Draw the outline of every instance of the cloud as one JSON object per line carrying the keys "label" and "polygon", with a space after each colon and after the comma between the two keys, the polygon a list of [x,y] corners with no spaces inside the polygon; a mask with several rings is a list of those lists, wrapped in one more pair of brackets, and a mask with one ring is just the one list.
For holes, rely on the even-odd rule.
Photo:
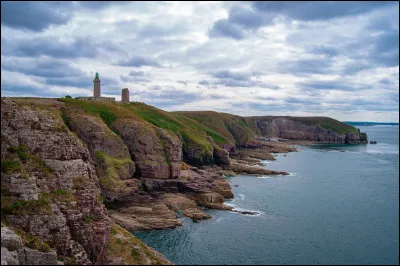
{"label": "cloud", "polygon": [[97,56],[101,50],[115,51],[119,51],[119,48],[114,44],[108,41],[100,42],[96,42],[90,37],[77,37],[70,41],[63,41],[57,36],[39,36],[41,37],[16,38],[12,39],[6,38],[2,38],[2,50],[2,54],[24,57],[35,57],[43,55],[49,56],[55,58],[77,58],[81,57],[92,58]]}
{"label": "cloud", "polygon": [[37,32],[43,31],[52,25],[59,25],[66,24],[71,19],[72,15],[71,11],[72,3],[70,2],[60,2],[28,1],[1,1],[1,24],[12,28]]}
{"label": "cloud", "polygon": [[130,3],[126,1],[80,1],[78,2],[80,7],[90,9],[96,10],[103,9],[109,7],[113,5],[126,5]]}
{"label": "cloud", "polygon": [[310,53],[318,55],[325,55],[329,57],[333,57],[338,55],[338,49],[331,46],[319,45],[313,45],[309,47],[308,46],[307,51]]}
{"label": "cloud", "polygon": [[206,80],[201,80],[203,81],[198,82],[198,84],[206,86],[209,86],[210,84],[210,82]]}
{"label": "cloud", "polygon": [[228,19],[220,19],[215,22],[212,26],[208,32],[208,36],[212,38],[215,37],[225,37],[232,38],[238,40],[244,39],[248,36],[253,32],[257,30],[263,26],[272,23],[272,19],[270,17],[266,16],[259,12],[254,11],[251,7],[247,6],[239,5],[233,5],[229,11]]}
{"label": "cloud", "polygon": [[127,76],[123,75],[120,76],[121,80],[124,82],[141,82],[146,83],[151,82],[151,77],[149,73],[142,71],[135,71],[131,70]]}
{"label": "cloud", "polygon": [[367,2],[351,1],[338,3],[334,1],[311,2],[303,1],[296,2],[288,1],[257,1],[252,4],[255,10],[268,13],[271,15],[283,15],[289,18],[293,19],[306,21],[323,20],[327,20],[340,17],[362,14],[363,13],[369,12],[375,9],[384,7],[394,5],[394,2],[386,1],[371,1]]}
{"label": "cloud", "polygon": [[279,69],[281,73],[304,74],[328,74],[332,72],[332,60],[324,58],[320,58],[322,59],[309,59],[289,60],[285,61],[280,64]]}
{"label": "cloud", "polygon": [[154,59],[150,57],[138,56],[133,56],[126,60],[121,60],[116,63],[116,65],[122,66],[137,67],[145,66],[162,67],[162,65]]}
{"label": "cloud", "polygon": [[285,114],[290,115],[326,115],[338,119],[362,119],[367,113],[370,118],[389,121],[398,119],[398,51],[399,15],[397,2],[298,2],[184,2],[180,3],[172,2],[72,2],[35,2],[25,4],[38,12],[30,16],[22,17],[2,18],[1,47],[2,92],[16,96],[37,96],[92,95],[93,70],[101,71],[102,93],[119,98],[122,87],[135,87],[135,99],[169,110],[191,110],[210,109],[243,115]]}
{"label": "cloud", "polygon": [[223,70],[219,71],[211,73],[212,76],[219,79],[228,79],[237,80],[246,81],[250,79],[251,75],[250,73],[239,72],[235,72],[227,70]]}
{"label": "cloud", "polygon": [[165,108],[169,107],[183,103],[193,102],[202,98],[200,94],[192,92],[188,92],[171,87],[162,87],[157,85],[155,86],[149,87],[149,90],[138,92],[136,94],[147,103],[157,106],[159,108]]}
{"label": "cloud", "polygon": [[214,23],[214,24],[210,30],[209,29],[208,36],[211,37],[229,37],[238,40],[244,39],[246,37],[247,33],[239,26],[235,24],[231,23],[226,19],[221,19]]}
{"label": "cloud", "polygon": [[7,57],[2,57],[2,69],[14,72],[18,72],[22,74],[43,77],[55,78],[62,77],[75,77],[79,76],[84,75],[84,72],[80,69],[72,66],[68,63],[63,61],[52,59],[48,57],[41,57],[33,59],[29,58]]}
{"label": "cloud", "polygon": [[309,90],[332,90],[351,91],[355,91],[363,89],[370,88],[370,86],[363,84],[359,84],[345,80],[340,80],[322,81],[320,80],[318,81],[300,82],[295,84],[298,86],[304,91]]}
{"label": "cloud", "polygon": [[178,80],[177,83],[180,83],[185,85],[186,87],[189,82],[188,80],[187,80]]}
{"label": "cloud", "polygon": [[204,80],[199,82],[200,85],[223,85],[227,87],[257,87],[274,89],[278,89],[280,87],[272,84],[268,84],[260,80],[259,80],[264,73],[263,72],[255,71],[251,72],[247,71],[239,71],[223,70],[212,72],[208,73],[216,80],[211,82]]}

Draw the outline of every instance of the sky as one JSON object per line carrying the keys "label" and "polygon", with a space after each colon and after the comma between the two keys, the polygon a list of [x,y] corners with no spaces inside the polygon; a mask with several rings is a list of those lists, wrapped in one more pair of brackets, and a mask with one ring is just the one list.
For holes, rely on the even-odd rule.
{"label": "sky", "polygon": [[398,1],[374,2],[331,1],[317,2],[206,2],[120,2],[116,1],[102,2],[17,2],[1,1],[1,95],[8,97],[37,97],[92,96],[94,73],[99,72],[102,96],[121,99],[121,88],[130,88],[130,101],[140,101],[168,111],[199,110],[211,110],[246,116],[273,115],[308,116],[327,116],[343,121],[399,122],[399,5]]}

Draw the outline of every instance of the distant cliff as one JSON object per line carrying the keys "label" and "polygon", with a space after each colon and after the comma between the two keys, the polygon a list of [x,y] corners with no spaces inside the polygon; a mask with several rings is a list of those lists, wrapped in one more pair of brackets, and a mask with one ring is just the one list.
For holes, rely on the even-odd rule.
{"label": "distant cliff", "polygon": [[177,112],[175,113],[189,117],[206,126],[214,130],[238,146],[249,147],[260,145],[256,140],[256,136],[269,137],[276,137],[294,140],[305,140],[323,143],[352,144],[367,143],[367,135],[361,132],[355,127],[328,117],[305,117],[273,116],[245,117],[222,113],[207,111],[201,112]]}

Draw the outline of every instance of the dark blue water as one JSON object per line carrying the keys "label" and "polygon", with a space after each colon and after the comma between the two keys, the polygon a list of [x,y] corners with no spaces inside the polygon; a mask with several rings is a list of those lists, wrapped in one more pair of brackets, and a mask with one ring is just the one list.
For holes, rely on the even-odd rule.
{"label": "dark blue water", "polygon": [[276,161],[265,163],[265,168],[290,172],[291,176],[265,177],[261,178],[246,176],[238,176],[229,178],[235,198],[228,203],[237,208],[261,211],[259,216],[250,216],[226,211],[208,210],[213,219],[194,224],[190,219],[182,218],[184,226],[176,229],[159,231],[133,232],[147,244],[166,255],[175,264],[399,264],[399,130],[398,126],[373,126],[360,128],[362,132],[367,132],[370,140],[376,140],[379,144],[355,145],[325,145],[313,147],[300,147],[301,151],[287,154],[279,154]]}

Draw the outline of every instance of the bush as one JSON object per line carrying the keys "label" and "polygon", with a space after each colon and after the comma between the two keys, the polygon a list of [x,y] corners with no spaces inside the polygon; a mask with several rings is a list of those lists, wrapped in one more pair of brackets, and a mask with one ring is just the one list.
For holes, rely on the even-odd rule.
{"label": "bush", "polygon": [[65,195],[69,194],[69,192],[65,190],[61,189],[57,189],[55,193],[57,194],[55,195]]}
{"label": "bush", "polygon": [[47,243],[43,242],[38,238],[40,237],[35,236],[28,240],[27,247],[38,250],[42,252],[47,252],[51,251],[51,249]]}
{"label": "bush", "polygon": [[2,160],[1,163],[1,172],[3,172],[9,174],[20,171],[21,169],[20,163],[16,161],[4,160]]}
{"label": "bush", "polygon": [[66,95],[65,98],[69,99],[73,99],[72,98],[70,95]]}

